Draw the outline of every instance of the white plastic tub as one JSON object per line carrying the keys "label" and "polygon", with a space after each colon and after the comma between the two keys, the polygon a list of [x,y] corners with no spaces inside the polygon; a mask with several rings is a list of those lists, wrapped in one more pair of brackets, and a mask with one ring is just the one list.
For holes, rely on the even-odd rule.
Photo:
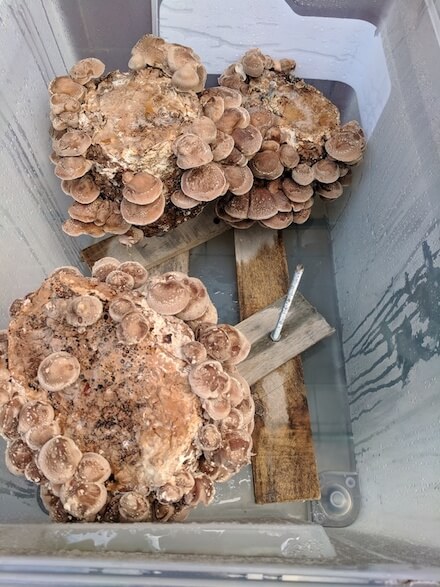
{"label": "white plastic tub", "polygon": [[[143,0],[0,0],[0,134],[2,145],[0,164],[0,327],[5,327],[10,302],[35,288],[56,265],[80,265],[79,252],[89,241],[67,237],[59,228],[68,204],[49,161],[47,83],[80,58],[93,55],[105,61],[108,69],[125,69],[132,44],[146,32],[157,32],[169,40],[193,46],[214,77],[249,48],[257,45],[272,56],[296,58],[299,74],[314,83],[341,108],[343,121],[359,117],[370,141],[364,164],[356,171],[353,189],[330,207],[317,208],[310,223],[284,232],[291,267],[300,260],[307,266],[301,290],[338,332],[303,355],[314,441],[324,497],[321,503],[292,503],[257,506],[253,498],[250,469],[219,489],[214,506],[196,510],[185,524],[174,525],[51,525],[37,502],[35,487],[0,469],[0,584],[204,585],[261,581],[359,583],[408,580],[434,580],[440,576],[440,297],[440,126],[437,103],[440,92],[440,4],[435,0],[165,0],[159,3]],[[238,321],[232,232],[193,250],[190,271],[204,279],[224,321]]]}

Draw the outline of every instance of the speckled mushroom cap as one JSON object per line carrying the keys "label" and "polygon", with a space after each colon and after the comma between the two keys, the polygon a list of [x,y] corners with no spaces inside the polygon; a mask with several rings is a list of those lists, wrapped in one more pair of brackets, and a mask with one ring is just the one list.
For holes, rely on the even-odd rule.
{"label": "speckled mushroom cap", "polygon": [[250,460],[254,409],[249,387],[236,371],[236,365],[247,357],[250,343],[231,325],[218,324],[215,309],[202,282],[179,272],[170,272],[149,278],[146,270],[137,262],[121,262],[107,256],[95,264],[90,279],[72,267],[59,268],[47,278],[38,290],[11,304],[11,318],[2,349],[0,372],[0,433],[7,441],[5,464],[14,475],[21,475],[41,486],[41,496],[54,521],[182,521],[198,503],[209,504],[214,497],[214,481],[226,481]]}
{"label": "speckled mushroom cap", "polygon": [[[236,129],[232,134],[235,140],[235,148],[250,159],[249,166],[256,180],[247,193],[230,191],[216,203],[217,215],[234,228],[247,228],[257,221],[268,228],[281,229],[293,223],[302,224],[310,217],[314,192],[327,202],[342,195],[342,185],[337,180],[346,174],[349,168],[361,161],[366,144],[364,134],[358,123],[353,121],[341,126],[339,110],[321,92],[294,75],[295,61],[288,59],[275,60],[256,49],[251,49],[236,63],[229,66],[219,78],[221,88],[238,91],[242,96],[241,106],[249,112],[251,122],[247,130]],[[257,149],[249,156],[246,150],[251,141],[250,129],[258,129],[261,138]]]}

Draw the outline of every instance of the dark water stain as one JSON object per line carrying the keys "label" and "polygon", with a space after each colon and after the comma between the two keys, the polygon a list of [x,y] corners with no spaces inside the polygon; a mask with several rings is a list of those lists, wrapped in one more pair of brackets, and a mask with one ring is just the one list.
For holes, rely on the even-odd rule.
{"label": "dark water stain", "polygon": [[[364,397],[384,389],[391,388],[400,383],[403,387],[407,383],[409,375],[414,366],[421,361],[428,361],[440,354],[440,268],[434,264],[440,253],[440,249],[433,253],[425,240],[422,244],[423,262],[412,275],[405,273],[404,285],[396,289],[395,280],[391,281],[384,294],[377,305],[362,321],[345,342],[353,341],[348,355],[347,362],[359,357],[364,357],[375,352],[380,347],[384,346],[384,351],[372,364],[353,379],[349,393],[349,404],[354,404]],[[384,380],[391,373],[392,379]],[[356,420],[366,411],[361,411]],[[368,375],[372,376],[365,380]]]}

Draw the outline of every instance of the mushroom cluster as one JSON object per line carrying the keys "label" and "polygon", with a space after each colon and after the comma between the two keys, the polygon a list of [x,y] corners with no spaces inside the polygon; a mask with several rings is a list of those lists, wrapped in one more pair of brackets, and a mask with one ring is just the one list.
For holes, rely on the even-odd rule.
{"label": "mushroom cluster", "polygon": [[6,465],[11,472],[39,485],[42,499],[54,521],[182,521],[197,504],[210,504],[214,497],[214,483],[227,480],[251,460],[254,405],[247,382],[239,375],[236,365],[249,353],[249,343],[237,329],[227,324],[217,324],[217,313],[202,282],[183,273],[171,272],[149,278],[146,270],[137,262],[122,262],[107,256],[94,265],[91,278],[85,277],[74,267],[60,268],[47,278],[38,290],[14,302],[10,309],[11,318],[7,333],[3,333],[0,372],[0,433],[7,440]]}
{"label": "mushroom cluster", "polygon": [[[351,168],[361,162],[366,144],[364,133],[355,120],[341,126],[339,110],[315,88],[294,76],[295,61],[288,59],[275,60],[265,55],[258,49],[251,49],[236,63],[229,66],[219,78],[219,86],[239,91],[243,98],[242,106],[248,111],[252,128],[258,129],[263,139],[257,153],[252,158],[249,165],[256,180],[248,192],[240,194],[231,191],[216,203],[217,215],[235,228],[247,228],[257,221],[268,228],[281,229],[293,223],[302,224],[310,217],[315,195],[328,202],[342,195],[344,186],[351,185]],[[240,146],[240,137],[236,136],[236,147]]]}

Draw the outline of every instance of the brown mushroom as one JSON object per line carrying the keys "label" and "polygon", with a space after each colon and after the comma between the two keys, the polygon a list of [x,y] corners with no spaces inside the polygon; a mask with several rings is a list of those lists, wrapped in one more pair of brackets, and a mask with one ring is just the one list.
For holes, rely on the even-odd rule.
{"label": "brown mushroom", "polygon": [[309,218],[311,213],[311,209],[307,209],[294,213],[293,214],[293,222],[296,224],[302,224],[306,222]]}
{"label": "brown mushroom", "polygon": [[179,69],[187,63],[191,63],[196,66],[200,59],[191,48],[184,46],[176,44],[170,44],[166,47],[167,51],[167,63],[172,73],[173,72]]}
{"label": "brown mushroom", "polygon": [[119,501],[119,511],[122,522],[135,522],[148,521],[152,519],[151,505],[148,499],[137,491],[131,491],[123,494]]}
{"label": "brown mushroom", "polygon": [[316,191],[322,198],[330,200],[336,199],[342,195],[343,191],[343,187],[339,181],[334,182],[325,184],[320,184],[316,187]]}
{"label": "brown mushroom", "polygon": [[231,135],[229,135],[220,131],[217,131],[216,139],[211,145],[211,149],[213,157],[213,161],[220,161],[226,159],[231,153],[234,148],[234,140]]}
{"label": "brown mushroom", "polygon": [[21,438],[8,442],[5,455],[5,463],[8,470],[15,475],[24,475],[25,468],[33,459],[33,453],[26,443]]}
{"label": "brown mushroom", "polygon": [[192,277],[185,280],[185,285],[188,289],[190,293],[190,298],[189,302],[185,308],[177,314],[177,317],[183,320],[195,320],[199,318],[204,314],[208,307],[209,301],[209,296],[205,286],[203,284],[199,279]]}
{"label": "brown mushroom", "polygon": [[76,128],[79,123],[79,116],[78,112],[68,112],[66,111],[59,114],[60,115],[55,115],[51,112],[49,116],[52,126],[55,131],[63,131],[70,128]]}
{"label": "brown mushroom", "polygon": [[[117,202],[111,201],[111,212],[105,221],[103,228],[105,231],[111,234],[120,235],[124,234],[130,229],[131,225],[124,220],[121,213],[119,205]],[[95,222],[99,222],[99,218]]]}
{"label": "brown mushroom", "polygon": [[104,507],[107,501],[107,491],[104,485],[100,483],[88,482],[80,482],[75,479],[64,485],[60,498],[66,511],[78,519],[87,521],[91,521],[95,520],[96,516]]}
{"label": "brown mushroom", "polygon": [[79,112],[81,105],[80,101],[74,97],[67,94],[53,94],[50,98],[50,103],[51,111],[54,115],[58,115],[64,112]]}
{"label": "brown mushroom", "polygon": [[203,402],[203,407],[206,412],[211,419],[217,421],[222,420],[228,416],[230,412],[231,406],[229,400],[225,397],[219,397],[217,398],[208,399]]}
{"label": "brown mushroom", "polygon": [[189,288],[175,279],[164,279],[162,275],[161,279],[148,288],[147,296],[147,300],[149,307],[160,314],[167,315],[175,315],[184,310],[187,306],[191,298],[191,294]]}
{"label": "brown mushroom", "polygon": [[225,107],[225,103],[223,99],[220,95],[215,96],[211,96],[207,95],[202,97],[199,102],[202,104],[203,108],[204,115],[211,119],[213,122],[217,122],[222,116],[224,112]]}
{"label": "brown mushroom", "polygon": [[171,202],[177,207],[183,209],[191,209],[201,204],[200,202],[194,199],[187,196],[181,190],[177,190],[173,192],[170,198]]}
{"label": "brown mushroom", "polygon": [[182,497],[184,492],[183,489],[176,486],[170,483],[166,483],[166,484],[156,490],[156,497],[160,503],[167,503],[178,502]]}
{"label": "brown mushroom", "polygon": [[124,245],[130,247],[134,245],[139,243],[144,238],[144,234],[142,230],[138,228],[134,227],[130,227],[129,230],[119,237],[119,242]]}
{"label": "brown mushroom", "polygon": [[78,202],[82,204],[89,204],[96,200],[100,194],[100,190],[90,175],[84,175],[83,177],[73,180],[63,180],[62,185],[64,192],[67,188],[67,193]]}
{"label": "brown mushroom", "polygon": [[241,429],[245,426],[245,420],[243,415],[241,411],[235,408],[231,408],[229,414],[223,419],[221,423],[221,427],[222,431],[229,431]]}
{"label": "brown mushroom", "polygon": [[65,483],[72,478],[82,457],[82,453],[72,439],[65,436],[56,436],[47,441],[40,450],[37,459],[37,465],[45,476],[51,483],[60,484]]}
{"label": "brown mushroom", "polygon": [[92,223],[96,221],[101,211],[101,209],[103,206],[106,210],[111,202],[102,199],[102,198],[98,198],[89,204],[83,204],[76,202],[71,206],[69,207],[68,212],[72,219],[79,221],[83,223]]}
{"label": "brown mushroom", "polygon": [[207,358],[207,353],[205,348],[200,342],[196,341],[191,341],[182,346],[182,354],[184,358],[188,363],[193,364],[199,363],[205,361]]}
{"label": "brown mushroom", "polygon": [[290,212],[292,208],[292,203],[287,197],[282,190],[282,183],[280,179],[278,179],[268,182],[267,188],[270,192],[279,212]]}
{"label": "brown mushroom", "polygon": [[213,451],[218,449],[221,445],[222,438],[220,433],[217,427],[213,424],[206,424],[199,429],[197,438],[198,444],[201,450],[206,451]]}
{"label": "brown mushroom", "polygon": [[262,225],[268,228],[279,230],[286,228],[293,222],[293,212],[278,212],[276,215],[268,219],[260,221]]}
{"label": "brown mushroom", "polygon": [[139,205],[128,201],[127,199],[123,198],[121,204],[121,213],[123,217],[127,222],[142,226],[154,223],[162,216],[165,208],[165,198],[162,193],[153,203],[145,205]]}
{"label": "brown mushroom", "polygon": [[92,270],[92,276],[100,281],[105,281],[108,274],[117,269],[121,263],[116,258],[110,257],[103,257],[94,263]]}
{"label": "brown mushroom", "polygon": [[215,493],[213,482],[205,475],[200,475],[195,478],[195,483],[193,488],[184,497],[184,502],[188,505],[194,506],[199,503],[203,503],[205,505],[209,505],[213,501]]}
{"label": "brown mushroom", "polygon": [[213,303],[211,301],[208,303],[208,307],[204,314],[201,317],[194,321],[188,321],[188,325],[194,330],[201,324],[216,324],[218,320],[218,316],[217,311]]}
{"label": "brown mushroom", "polygon": [[21,410],[19,418],[18,431],[22,435],[32,428],[49,424],[54,420],[54,409],[49,403],[40,401],[33,401],[25,404]]}
{"label": "brown mushroom", "polygon": [[60,138],[53,141],[53,148],[56,154],[62,157],[71,156],[77,156],[85,154],[92,142],[90,137],[85,132],[76,130],[70,130],[61,136]]}
{"label": "brown mushroom", "polygon": [[211,360],[209,360],[199,363],[192,367],[189,373],[189,382],[192,390],[199,398],[206,399],[216,398],[227,392],[230,386],[230,377],[224,372],[220,362]]}
{"label": "brown mushroom", "polygon": [[350,126],[346,125],[342,127],[331,136],[325,143],[325,150],[333,159],[347,163],[355,161],[362,157],[362,153],[365,146],[365,140],[362,133]]}
{"label": "brown mushroom", "polygon": [[286,177],[282,182],[282,188],[285,195],[293,202],[303,203],[310,199],[313,195],[313,189],[311,185],[301,186],[291,179]]}
{"label": "brown mushroom", "polygon": [[134,280],[134,289],[138,289],[140,287],[145,284],[148,278],[148,272],[139,262],[133,261],[127,261],[120,264],[118,268],[119,271],[122,271],[132,276]]}
{"label": "brown mushroom", "polygon": [[235,470],[250,462],[250,454],[252,443],[249,433],[243,430],[235,430],[230,432],[229,432],[223,436],[224,444],[222,448],[218,452],[216,456],[221,463],[229,469]]}
{"label": "brown mushroom", "polygon": [[340,169],[337,163],[328,159],[321,159],[313,165],[314,176],[316,180],[322,183],[331,183],[337,181],[340,175]]}
{"label": "brown mushroom", "polygon": [[231,134],[234,129],[239,128],[245,128],[249,125],[250,121],[250,117],[249,112],[245,109],[241,107],[236,107],[234,108],[226,108],[222,116],[216,123],[216,125],[219,130],[228,134]]}
{"label": "brown mushroom", "polygon": [[227,187],[227,182],[224,174],[221,168],[216,163],[209,163],[206,165],[188,170],[183,173],[181,180],[181,188],[184,194],[196,200],[205,202],[213,200],[224,193]]}
{"label": "brown mushroom", "polygon": [[164,503],[154,502],[153,509],[154,518],[156,521],[165,523],[171,519],[175,512],[175,505],[168,503]]}
{"label": "brown mushroom", "polygon": [[19,437],[18,426],[20,413],[24,403],[24,399],[16,395],[2,405],[0,407],[0,433],[3,438],[10,439],[14,439]]}
{"label": "brown mushroom", "polygon": [[125,199],[132,203],[142,205],[151,204],[157,200],[162,193],[163,185],[162,181],[158,178],[151,174],[146,172],[135,173],[127,172],[123,174],[122,178],[124,185],[122,192]]}
{"label": "brown mushroom", "polygon": [[227,181],[229,185],[229,190],[232,194],[239,195],[243,195],[249,192],[253,184],[253,174],[248,166],[238,167],[240,166],[225,166],[223,169]]}
{"label": "brown mushroom", "polygon": [[245,395],[245,391],[242,386],[238,379],[234,376],[230,376],[231,384],[228,395],[228,398],[233,409],[240,404],[243,400]]}
{"label": "brown mushroom", "polygon": [[306,186],[310,184],[314,181],[315,177],[314,173],[314,169],[308,165],[304,163],[299,163],[293,170],[292,168],[291,174],[292,178],[297,184],[302,186]]}
{"label": "brown mushroom", "polygon": [[208,356],[219,361],[227,361],[231,364],[237,364],[245,359],[250,351],[250,344],[245,336],[237,329],[227,324],[221,324],[208,327],[199,335],[198,340],[204,345],[207,350]]}
{"label": "brown mushroom", "polygon": [[298,153],[296,149],[292,146],[288,144],[281,144],[279,154],[280,160],[283,166],[289,169],[293,169],[298,165],[300,158]]}
{"label": "brown mushroom", "polygon": [[108,310],[110,317],[116,322],[120,322],[124,316],[134,311],[136,307],[131,299],[122,297],[115,298],[109,303]]}
{"label": "brown mushroom", "polygon": [[103,304],[96,296],[90,295],[84,295],[80,296],[76,296],[70,300],[67,308],[66,319],[67,323],[72,326],[79,327],[89,326],[96,323],[103,313]]}
{"label": "brown mushroom", "polygon": [[251,49],[245,53],[241,60],[245,74],[249,76],[254,78],[261,76],[265,68],[266,60],[260,49]]}
{"label": "brown mushroom", "polygon": [[116,332],[118,341],[127,345],[133,345],[138,343],[143,340],[150,330],[151,326],[148,320],[139,312],[135,311],[127,314],[122,318],[117,327]]}
{"label": "brown mushroom", "polygon": [[273,151],[277,152],[280,150],[280,146],[278,142],[273,140],[270,140],[264,139],[261,146],[261,151]]}
{"label": "brown mushroom", "polygon": [[234,196],[228,199],[223,205],[223,209],[231,218],[239,220],[244,220],[248,218],[249,202],[249,192],[241,196]]}
{"label": "brown mushroom", "polygon": [[50,83],[48,89],[50,94],[66,94],[80,101],[84,98],[86,92],[85,88],[81,85],[77,83],[67,76],[61,76],[53,79]]}
{"label": "brown mushroom", "polygon": [[207,75],[204,66],[199,63],[193,63],[187,62],[172,74],[171,82],[174,88],[179,91],[186,92],[191,91],[198,92],[203,91]]}
{"label": "brown mushroom", "polygon": [[213,96],[219,96],[223,98],[225,109],[231,108],[240,107],[242,103],[242,94],[238,91],[234,89],[222,86],[218,86],[207,89],[203,94],[202,99]]}
{"label": "brown mushroom", "polygon": [[182,169],[189,169],[199,167],[212,161],[213,157],[210,147],[200,136],[190,133],[182,135],[175,140],[173,147],[173,151],[177,157],[177,165]]}
{"label": "brown mushroom", "polygon": [[201,138],[205,143],[209,144],[214,142],[216,138],[217,134],[217,129],[216,125],[211,118],[206,116],[202,116],[193,121],[189,128],[189,132]]}
{"label": "brown mushroom", "polygon": [[166,59],[166,55],[169,45],[162,38],[152,35],[144,35],[135,45],[131,51],[132,56],[128,64],[129,68],[135,70],[141,69],[148,65],[152,67],[158,67],[163,69]]}
{"label": "brown mushroom", "polygon": [[257,153],[261,147],[263,139],[261,131],[250,123],[246,128],[236,128],[232,133],[236,148],[246,157],[250,157]]}
{"label": "brown mushroom", "polygon": [[221,162],[225,165],[245,166],[248,162],[248,158],[242,153],[237,149],[234,147],[229,155]]}
{"label": "brown mushroom", "polygon": [[284,170],[284,168],[280,161],[279,154],[273,151],[262,151],[257,153],[250,163],[250,166],[255,177],[262,179],[266,179],[273,180],[281,176]]}
{"label": "brown mushroom", "polygon": [[33,458],[26,466],[24,470],[24,475],[27,480],[38,485],[44,482],[48,481],[38,467]]}
{"label": "brown mushroom", "polygon": [[80,372],[80,365],[76,357],[65,351],[59,351],[51,354],[41,361],[39,366],[37,375],[40,386],[47,391],[60,391],[74,383],[78,379]]}
{"label": "brown mushroom", "polygon": [[53,421],[48,424],[43,424],[32,428],[28,430],[25,434],[24,438],[29,447],[34,450],[39,450],[47,441],[56,436],[60,435],[61,430],[59,425],[57,421]]}
{"label": "brown mushroom", "polygon": [[272,67],[275,71],[284,73],[288,73],[295,69],[296,65],[296,62],[292,59],[283,58],[279,60],[272,60]]}
{"label": "brown mushroom", "polygon": [[274,114],[268,109],[261,107],[253,107],[249,109],[250,117],[250,124],[259,129],[259,130],[264,137],[266,131],[271,127],[274,126],[275,120]]}
{"label": "brown mushroom", "polygon": [[97,58],[87,58],[79,61],[70,69],[69,74],[73,81],[79,84],[83,85],[87,84],[90,80],[98,78],[102,76],[105,70],[105,64]]}
{"label": "brown mushroom", "polygon": [[254,185],[249,193],[249,202],[248,218],[252,220],[263,220],[274,216],[278,211],[278,210],[271,193],[265,187],[258,187]]}
{"label": "brown mushroom", "polygon": [[75,475],[76,480],[88,482],[103,483],[108,479],[112,471],[109,463],[105,457],[97,453],[92,452],[88,452],[83,454],[82,458],[78,465]]}
{"label": "brown mushroom", "polygon": [[84,176],[92,167],[93,163],[81,156],[76,157],[72,157],[62,157],[55,167],[55,175],[63,180],[72,180]]}

